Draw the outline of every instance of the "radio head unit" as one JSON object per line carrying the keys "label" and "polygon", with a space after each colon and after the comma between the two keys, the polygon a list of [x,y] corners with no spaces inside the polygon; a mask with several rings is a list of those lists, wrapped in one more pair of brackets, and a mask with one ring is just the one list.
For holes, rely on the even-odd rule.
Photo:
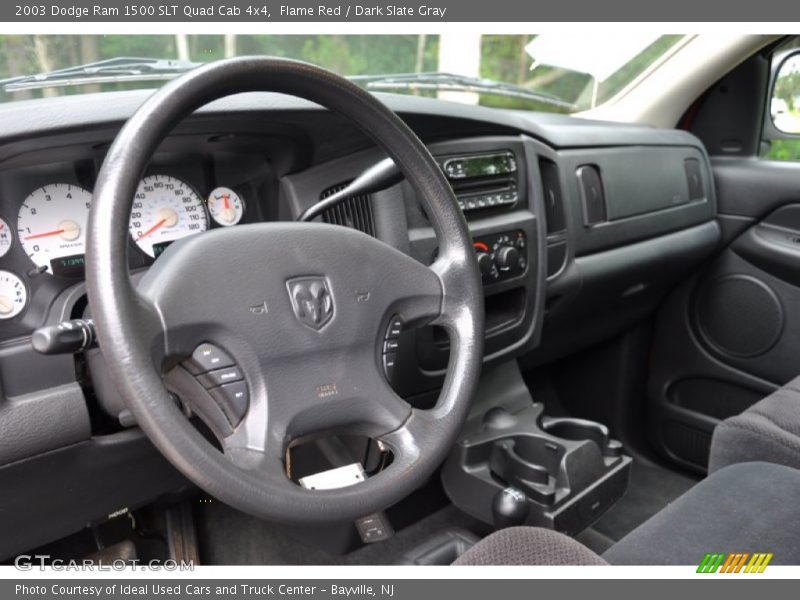
{"label": "radio head unit", "polygon": [[489,152],[452,156],[436,157],[456,195],[459,206],[464,212],[495,208],[511,208],[519,201],[517,157],[510,149]]}

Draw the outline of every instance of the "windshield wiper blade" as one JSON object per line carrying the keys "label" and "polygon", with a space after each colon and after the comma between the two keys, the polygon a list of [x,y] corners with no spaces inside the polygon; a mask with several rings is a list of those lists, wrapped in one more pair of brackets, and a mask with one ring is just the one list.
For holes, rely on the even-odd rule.
{"label": "windshield wiper blade", "polygon": [[392,75],[370,75],[349,77],[350,80],[370,90],[382,91],[401,90],[423,90],[469,92],[511,97],[543,103],[572,111],[576,110],[576,106],[572,103],[548,94],[532,90],[516,85],[492,80],[442,72],[424,72]]}
{"label": "windshield wiper blade", "polygon": [[188,61],[165,59],[155,59],[131,57],[119,57],[37,74],[20,76],[0,80],[0,84],[5,92],[100,83],[111,83],[127,81],[159,81],[171,79],[185,72],[200,66],[202,64]]}

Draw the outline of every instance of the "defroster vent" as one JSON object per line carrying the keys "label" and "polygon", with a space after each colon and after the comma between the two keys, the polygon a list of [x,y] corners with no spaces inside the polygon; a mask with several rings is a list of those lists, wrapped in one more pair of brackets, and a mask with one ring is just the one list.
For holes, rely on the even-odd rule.
{"label": "defroster vent", "polygon": [[[371,199],[370,195],[357,195],[345,199],[321,214],[322,220],[326,223],[339,225],[359,230],[375,238],[376,232]],[[343,189],[348,184],[344,183],[327,189],[321,194],[320,199],[327,198]]]}

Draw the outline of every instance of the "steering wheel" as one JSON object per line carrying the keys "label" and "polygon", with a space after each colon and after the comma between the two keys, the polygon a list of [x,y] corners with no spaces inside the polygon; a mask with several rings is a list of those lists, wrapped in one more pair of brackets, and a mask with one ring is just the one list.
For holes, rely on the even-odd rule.
{"label": "steering wheel", "polygon": [[[483,294],[467,227],[450,188],[428,150],[404,122],[376,98],[340,76],[303,62],[263,57],[242,57],[209,64],[175,79],[153,94],[124,125],[110,148],[97,179],[88,230],[86,269],[88,296],[100,346],[119,392],[140,426],[161,453],[192,482],[224,503],[261,518],[304,524],[359,518],[394,504],[425,483],[450,450],[465,419],[478,382],[483,350]],[[438,259],[429,267],[357,230],[319,223],[261,223],[216,229],[172,243],[135,286],[128,271],[129,219],[138,183],[155,149],[177,123],[204,104],[227,95],[252,91],[280,92],[305,98],[349,118],[394,160],[424,204],[439,245]],[[391,465],[361,483],[328,490],[306,490],[287,477],[287,450],[292,442],[322,431],[357,433],[382,442],[393,454]],[[431,323],[442,326],[449,334],[451,353],[443,387],[436,405],[427,411],[413,408],[393,391],[382,371],[381,354],[387,331],[401,322],[405,328]],[[244,407],[208,392],[182,364],[200,349],[213,347],[232,360],[245,381]],[[165,386],[164,373],[179,372],[180,399],[199,414],[223,414],[214,428],[220,449],[197,430]]]}

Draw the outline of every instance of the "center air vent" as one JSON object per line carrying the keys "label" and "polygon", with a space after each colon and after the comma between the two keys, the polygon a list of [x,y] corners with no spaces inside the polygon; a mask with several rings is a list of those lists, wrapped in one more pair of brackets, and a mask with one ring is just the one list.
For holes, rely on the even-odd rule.
{"label": "center air vent", "polygon": [[555,163],[546,159],[540,159],[539,163],[542,180],[542,184],[545,197],[545,213],[548,234],[564,231],[566,226],[561,189],[559,178],[558,168]]}
{"label": "center air vent", "polygon": [[[356,195],[346,199],[322,213],[322,220],[326,223],[344,226],[361,231],[375,238],[375,226],[370,195]],[[345,188],[347,184],[343,183],[325,190],[320,196],[320,200],[326,198]]]}

